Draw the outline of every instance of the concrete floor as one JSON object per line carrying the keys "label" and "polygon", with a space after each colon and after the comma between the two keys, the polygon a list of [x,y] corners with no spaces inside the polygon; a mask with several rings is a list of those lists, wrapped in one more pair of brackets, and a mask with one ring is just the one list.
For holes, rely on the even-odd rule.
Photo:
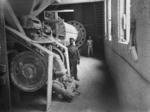
{"label": "concrete floor", "polygon": [[113,84],[110,77],[109,77],[105,67],[104,62],[99,59],[83,57],[81,57],[81,62],[79,66],[78,67],[78,72],[80,81],[80,85],[79,90],[81,93],[81,95],[80,96],[76,96],[74,100],[70,103],[60,102],[53,102],[50,112],[115,112],[119,110],[119,104],[117,100],[115,89],[113,86]]}
{"label": "concrete floor", "polygon": [[[111,78],[103,61],[100,60],[102,59],[98,59],[89,57],[90,58],[85,57],[81,57],[81,61],[79,66],[78,67],[78,73],[80,81],[80,85],[79,90],[81,93],[81,95],[80,96],[76,96],[71,103],[66,102],[64,101],[54,100],[52,101],[51,110],[50,108],[49,112],[121,112],[117,96],[115,87]],[[33,94],[34,98],[30,96],[32,98],[29,98],[29,94],[27,99],[25,98],[23,99],[26,99],[25,104],[29,107],[24,107],[24,105],[21,105],[20,108],[18,108],[12,109],[12,112],[43,112],[45,109],[46,102],[46,98],[44,97],[39,97],[38,94]]]}

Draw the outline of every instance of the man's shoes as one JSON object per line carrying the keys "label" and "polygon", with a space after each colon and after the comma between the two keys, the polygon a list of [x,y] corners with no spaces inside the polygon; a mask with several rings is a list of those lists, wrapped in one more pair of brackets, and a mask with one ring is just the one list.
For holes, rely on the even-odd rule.
{"label": "man's shoes", "polygon": [[81,81],[77,78],[74,80],[79,81]]}

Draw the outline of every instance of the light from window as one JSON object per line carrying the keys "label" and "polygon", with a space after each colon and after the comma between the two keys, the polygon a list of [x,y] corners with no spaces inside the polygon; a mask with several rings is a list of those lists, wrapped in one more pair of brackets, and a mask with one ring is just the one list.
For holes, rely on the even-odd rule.
{"label": "light from window", "polygon": [[109,40],[110,42],[112,39],[112,34],[111,29],[112,25],[111,18],[111,0],[107,0],[106,2],[105,0],[105,38]]}
{"label": "light from window", "polygon": [[118,0],[118,6],[119,4],[118,11],[118,37],[119,37],[118,39],[119,43],[128,44],[130,39],[130,0]]}

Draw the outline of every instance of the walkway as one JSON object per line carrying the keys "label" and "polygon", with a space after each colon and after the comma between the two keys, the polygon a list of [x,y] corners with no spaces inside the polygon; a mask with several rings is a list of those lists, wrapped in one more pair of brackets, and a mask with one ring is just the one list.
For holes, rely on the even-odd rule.
{"label": "walkway", "polygon": [[52,108],[51,108],[50,112],[116,112],[118,109],[118,104],[115,89],[113,86],[112,80],[106,71],[107,70],[103,62],[97,59],[91,58],[83,57],[82,56],[80,65],[78,67],[78,72],[80,80],[80,85],[79,89],[81,93],[81,95],[80,96],[76,96],[74,100],[71,103],[54,101],[52,104]]}
{"label": "walkway", "polygon": [[[90,58],[85,57],[81,57],[81,61],[79,66],[78,67],[78,72],[80,81],[80,85],[79,90],[81,93],[81,95],[80,96],[76,96],[71,103],[66,102],[62,101],[54,100],[52,102],[51,110],[48,112],[122,112],[117,108],[119,108],[119,104],[117,100],[117,97],[116,90],[114,87],[114,85],[111,78],[107,72],[107,69],[104,64],[100,59]],[[47,94],[43,90],[39,90],[42,92],[30,93],[23,93],[28,97],[24,97],[22,98],[26,101],[25,102],[20,104],[19,108],[12,109],[12,111],[10,112],[44,112],[41,110],[45,110],[46,100],[45,96],[44,97],[43,94],[46,95]],[[26,105],[28,106],[24,106],[24,104]],[[42,95],[38,95],[41,94],[42,94]]]}

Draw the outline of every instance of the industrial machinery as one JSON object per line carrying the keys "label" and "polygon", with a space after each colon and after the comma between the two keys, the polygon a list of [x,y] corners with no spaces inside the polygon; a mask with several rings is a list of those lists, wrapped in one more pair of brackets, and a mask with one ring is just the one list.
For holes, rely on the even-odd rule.
{"label": "industrial machinery", "polygon": [[[86,32],[85,28],[82,24],[77,21],[68,21],[67,23],[62,19],[58,16],[58,13],[67,12],[73,12],[73,10],[58,10],[54,11],[44,11],[44,14],[45,22],[50,25],[53,26],[52,28],[55,34],[56,34],[56,30],[57,28],[57,32],[58,38],[62,40],[63,42],[65,39],[66,45],[70,44],[68,43],[69,41],[68,39],[71,37],[75,39],[76,41],[76,46],[79,48],[83,45],[86,40]],[[77,39],[76,36],[76,31],[74,30],[76,29],[78,32]],[[71,26],[73,26],[76,28],[75,29],[73,27]],[[57,24],[54,23],[58,22],[57,23]],[[54,20],[59,20],[57,21]]]}
{"label": "industrial machinery", "polygon": [[[54,59],[54,65],[55,71],[64,72],[67,65],[65,61],[66,56],[65,55],[64,50],[60,45],[59,47],[58,43],[63,46],[68,46],[69,44],[69,39],[73,37],[76,41],[78,47],[82,46],[86,38],[86,32],[84,26],[79,23],[74,21],[70,21],[69,24],[67,23],[57,15],[59,11],[50,11],[47,17],[45,17],[46,19],[42,22],[36,17],[32,15],[24,16],[21,17],[20,22],[25,32],[25,33],[32,41],[37,43],[56,54],[61,58]],[[20,89],[24,91],[30,92],[35,91],[39,89],[45,84],[46,84],[47,78],[47,64],[44,52],[36,48],[32,48],[32,49],[37,52],[41,54],[37,56],[35,53],[24,50],[14,57],[11,64],[11,78],[14,84]],[[60,69],[63,71],[58,70],[59,66],[64,69]],[[60,64],[63,62],[65,64]],[[66,73],[70,75],[68,72]],[[42,59],[41,56],[39,56],[42,55]],[[63,11],[62,9],[61,12]]]}
{"label": "industrial machinery", "polygon": [[[6,27],[1,27],[3,36],[1,36],[2,40],[0,43],[2,45],[2,49],[0,45],[0,50],[3,57],[4,64],[0,61],[0,65],[4,68],[1,74],[0,80],[3,85],[4,91],[6,93],[1,93],[3,103],[6,107],[4,108],[11,108],[11,101],[10,94],[11,94],[10,87],[12,83],[20,90],[27,92],[33,92],[38,90],[42,87],[47,84],[48,88],[47,92],[48,100],[47,102],[50,106],[51,94],[51,89],[53,77],[52,75],[60,75],[65,74],[70,75],[70,71],[68,53],[67,45],[69,45],[69,38],[73,38],[78,41],[78,30],[74,26],[64,22],[64,20],[57,16],[58,12],[51,12],[53,13],[51,17],[57,17],[53,19],[49,19],[42,21],[40,21],[37,17],[44,9],[55,2],[61,2],[58,0],[32,0],[26,1],[22,0],[16,1],[7,0],[5,1],[0,1],[0,7],[1,21],[1,25]],[[7,59],[7,53],[10,60],[4,60],[4,56]],[[7,44],[7,48],[3,48],[6,46]],[[11,80],[9,84],[9,79]]]}
{"label": "industrial machinery", "polygon": [[[77,30],[73,26],[62,21],[62,19],[58,20],[55,22],[57,20],[50,20],[49,18],[49,24],[42,23],[39,19],[34,16],[28,15],[30,16],[25,16],[21,18],[22,28],[23,26],[26,35],[35,42],[39,43],[42,46],[56,54],[61,58],[59,59],[60,58],[54,59],[53,71],[54,69],[55,73],[57,72],[63,72],[65,75],[66,70],[65,63],[65,59],[64,50],[56,44],[59,43],[66,46],[69,45],[69,38],[74,38],[76,41],[78,34]],[[20,89],[28,92],[35,91],[39,89],[45,84],[46,84],[47,78],[47,60],[44,52],[36,48],[32,48],[37,52],[41,54],[39,55],[38,55],[30,51],[24,51],[24,50],[14,57],[11,64],[11,78],[14,84]],[[58,25],[58,30],[56,29],[55,25]]]}

